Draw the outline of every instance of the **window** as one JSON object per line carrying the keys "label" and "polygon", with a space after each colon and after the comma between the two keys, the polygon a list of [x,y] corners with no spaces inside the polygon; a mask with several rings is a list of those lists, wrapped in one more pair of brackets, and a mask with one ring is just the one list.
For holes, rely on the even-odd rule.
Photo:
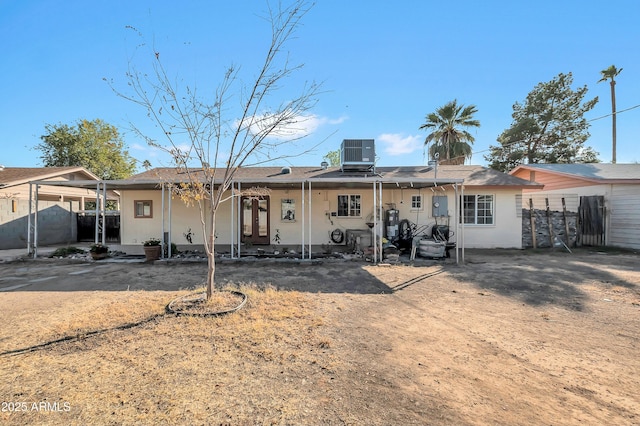
{"label": "window", "polygon": [[413,195],[411,198],[411,209],[416,210],[421,210],[422,208],[422,196],[420,195]]}
{"label": "window", "polygon": [[338,195],[338,210],[337,215],[340,217],[361,217],[361,195]]}
{"label": "window", "polygon": [[152,218],[152,201],[148,200],[140,201],[136,200],[134,203],[134,218]]}
{"label": "window", "polygon": [[462,215],[464,224],[493,225],[494,223],[494,216],[493,212],[494,208],[494,200],[493,195],[465,195],[462,204],[463,211]]}

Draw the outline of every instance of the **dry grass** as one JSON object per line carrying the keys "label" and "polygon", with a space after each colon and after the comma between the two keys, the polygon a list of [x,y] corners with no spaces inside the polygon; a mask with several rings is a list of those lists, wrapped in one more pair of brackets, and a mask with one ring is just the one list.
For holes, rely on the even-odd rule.
{"label": "dry grass", "polygon": [[[30,410],[20,413],[0,412],[0,420],[7,424],[230,424],[314,423],[312,415],[317,398],[302,398],[312,382],[327,383],[331,366],[323,365],[332,342],[318,332],[324,322],[314,314],[308,297],[300,293],[245,286],[241,288],[250,298],[244,310],[227,316],[210,318],[165,316],[131,329],[111,331],[85,339],[60,343],[42,350],[19,355],[3,356],[1,370],[4,379],[0,386],[3,401],[26,402]],[[31,338],[54,338],[88,329],[93,324],[100,328],[131,322],[158,313],[168,301],[155,292],[138,292],[124,295],[101,294],[81,309],[56,312],[54,324],[41,330]],[[62,412],[31,411],[32,403],[46,401]],[[15,332],[24,333],[32,322],[24,315]],[[291,385],[274,387],[272,383],[286,383]]]}
{"label": "dry grass", "polygon": [[[11,303],[14,298],[28,299],[32,308],[15,314],[3,321],[5,327],[0,332],[0,353],[32,346],[67,337],[80,336],[98,330],[108,329],[145,320],[163,313],[168,300],[186,292],[168,292],[158,291],[150,292],[137,291],[133,292],[82,292],[76,293],[53,308],[47,302],[48,294],[39,292],[27,293],[10,293],[3,295],[5,303]],[[46,308],[39,306],[46,304]]]}

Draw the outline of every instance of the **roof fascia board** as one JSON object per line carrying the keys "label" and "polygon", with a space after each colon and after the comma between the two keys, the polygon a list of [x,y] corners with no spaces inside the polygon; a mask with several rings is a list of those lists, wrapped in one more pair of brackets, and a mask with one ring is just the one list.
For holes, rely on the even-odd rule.
{"label": "roof fascia board", "polygon": [[612,183],[613,179],[597,178],[591,178],[571,173],[552,170],[547,169],[543,168],[532,167],[527,165],[520,165],[509,174],[515,173],[518,169],[522,169],[536,172],[537,173],[547,173],[569,177],[573,179],[579,180],[587,182],[599,184],[606,183]]}

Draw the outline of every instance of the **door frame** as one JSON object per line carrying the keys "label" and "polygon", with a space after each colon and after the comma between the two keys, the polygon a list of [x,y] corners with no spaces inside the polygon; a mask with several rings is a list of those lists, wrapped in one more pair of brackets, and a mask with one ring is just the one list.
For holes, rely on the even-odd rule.
{"label": "door frame", "polygon": [[[257,197],[251,196],[243,196],[241,199],[241,242],[249,242],[254,245],[266,245],[270,244],[270,196],[261,196]],[[245,235],[245,201],[251,201],[251,223],[252,221],[251,235]],[[266,235],[260,235],[260,211],[260,201],[266,201],[266,223],[261,225],[266,225]]]}

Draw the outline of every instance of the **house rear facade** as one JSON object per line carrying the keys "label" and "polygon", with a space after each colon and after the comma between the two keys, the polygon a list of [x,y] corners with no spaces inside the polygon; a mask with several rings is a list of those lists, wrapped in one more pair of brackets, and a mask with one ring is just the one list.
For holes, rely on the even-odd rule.
{"label": "house rear facade", "polygon": [[[224,196],[228,199],[218,210],[216,216],[216,252],[236,254],[249,246],[292,250],[299,253],[336,249],[358,240],[363,247],[379,236],[392,240],[397,229],[390,221],[413,227],[417,234],[430,236],[435,226],[448,227],[450,240],[460,247],[475,248],[522,248],[521,219],[518,214],[518,198],[525,188],[542,188],[539,184],[479,166],[448,165],[442,166],[390,167],[361,170],[345,170],[340,167],[257,167],[239,168],[234,176],[232,187]],[[142,252],[141,242],[150,238],[159,238],[175,244],[181,249],[197,248],[203,244],[202,226],[197,207],[189,205],[171,193],[170,186],[185,182],[184,175],[174,168],[158,168],[139,174],[119,183],[118,189],[121,195],[121,242],[124,250],[131,253]],[[261,196],[242,195],[250,188],[263,188]],[[223,169],[216,171],[216,176],[223,176]]]}

